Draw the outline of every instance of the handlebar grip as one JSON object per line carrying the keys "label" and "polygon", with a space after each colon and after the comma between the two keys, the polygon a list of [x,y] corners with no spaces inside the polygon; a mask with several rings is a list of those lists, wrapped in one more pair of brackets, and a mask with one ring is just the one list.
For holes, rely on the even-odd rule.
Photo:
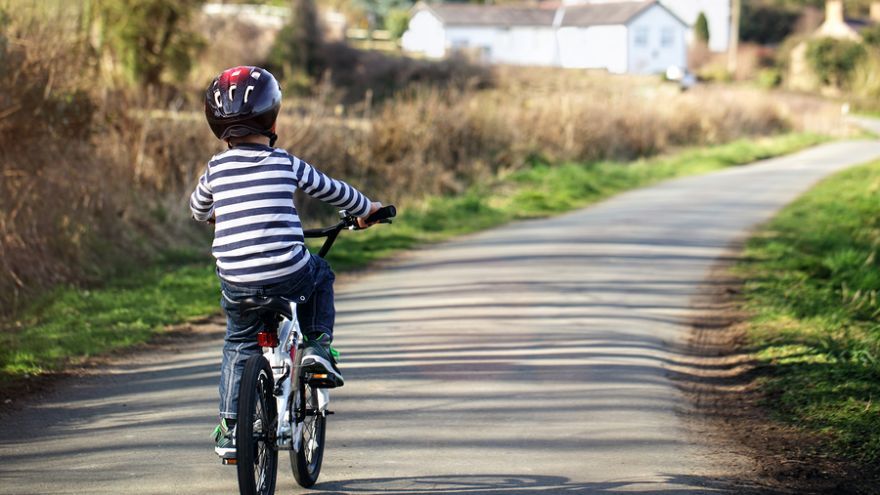
{"label": "handlebar grip", "polygon": [[395,217],[397,213],[395,205],[388,205],[383,207],[382,207],[372,214],[363,221],[368,224],[381,221]]}

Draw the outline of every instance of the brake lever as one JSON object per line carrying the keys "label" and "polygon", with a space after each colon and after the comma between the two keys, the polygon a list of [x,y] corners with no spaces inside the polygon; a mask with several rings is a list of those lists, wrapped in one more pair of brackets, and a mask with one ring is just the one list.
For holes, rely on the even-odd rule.
{"label": "brake lever", "polygon": [[[367,228],[361,228],[356,222],[351,224],[346,227],[348,230],[355,231],[364,230]],[[370,225],[383,224],[391,224],[393,223],[391,219],[384,219],[378,221]]]}
{"label": "brake lever", "polygon": [[[358,222],[358,218],[351,215],[345,210],[339,211],[339,215],[343,223],[345,228],[349,230],[365,230],[361,228]],[[387,218],[375,222],[374,224],[392,224],[392,218]]]}

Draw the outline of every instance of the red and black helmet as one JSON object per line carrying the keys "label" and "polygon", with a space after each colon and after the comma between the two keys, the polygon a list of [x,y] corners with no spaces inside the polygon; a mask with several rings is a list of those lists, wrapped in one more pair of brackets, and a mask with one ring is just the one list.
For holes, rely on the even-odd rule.
{"label": "red and black helmet", "polygon": [[262,68],[249,66],[241,66],[224,70],[209,86],[205,95],[205,112],[207,120],[214,134],[221,140],[253,134],[268,136],[273,147],[277,137],[274,132],[276,119],[280,108],[282,96],[279,84],[271,73]]}

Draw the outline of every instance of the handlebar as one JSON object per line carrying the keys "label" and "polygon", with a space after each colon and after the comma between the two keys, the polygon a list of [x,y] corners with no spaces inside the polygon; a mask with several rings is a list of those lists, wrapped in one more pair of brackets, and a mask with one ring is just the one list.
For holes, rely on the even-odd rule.
{"label": "handlebar", "polygon": [[[358,218],[352,215],[346,210],[339,211],[341,220],[336,225],[315,229],[308,229],[303,231],[304,238],[316,238],[327,237],[317,256],[324,257],[328,253],[338,235],[343,229],[354,230],[362,230],[359,225]],[[363,220],[366,224],[381,223],[385,223],[390,224],[397,213],[395,205],[388,205],[379,209]]]}
{"label": "handlebar", "polygon": [[[378,209],[378,210],[369,216],[365,219],[365,223],[369,224],[377,222],[385,223],[390,223],[390,219],[396,216],[397,213],[395,205],[388,205]],[[388,220],[388,222],[383,221]]]}

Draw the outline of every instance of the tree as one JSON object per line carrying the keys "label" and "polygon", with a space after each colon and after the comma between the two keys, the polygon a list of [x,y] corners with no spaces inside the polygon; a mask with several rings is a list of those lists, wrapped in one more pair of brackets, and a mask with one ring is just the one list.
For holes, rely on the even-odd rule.
{"label": "tree", "polygon": [[731,76],[735,76],[737,70],[738,60],[739,42],[742,0],[731,0],[730,30],[729,31],[728,56],[727,71]]}
{"label": "tree", "polygon": [[389,11],[385,18],[385,27],[389,32],[393,39],[400,39],[404,33],[408,28],[409,20],[410,16],[409,11],[400,9],[394,9]]}
{"label": "tree", "polygon": [[708,20],[706,16],[703,12],[700,12],[696,20],[694,27],[695,36],[697,41],[706,44],[709,42],[710,36],[709,28],[708,24]]}
{"label": "tree", "polygon": [[874,24],[863,29],[860,33],[865,43],[870,46],[876,47],[880,47],[880,24]]}
{"label": "tree", "polygon": [[825,84],[829,84],[838,87],[843,87],[847,85],[855,68],[867,54],[865,47],[860,43],[852,41],[829,38],[819,38],[808,43],[806,56],[808,61],[818,77]]}
{"label": "tree", "polygon": [[120,62],[130,81],[150,86],[160,86],[164,76],[184,77],[191,67],[196,53],[204,44],[200,36],[190,29],[188,25],[194,10],[202,4],[204,0],[108,0],[99,2],[97,11],[102,37],[98,50],[111,52]]}
{"label": "tree", "polygon": [[764,44],[775,44],[781,42],[794,32],[797,22],[803,11],[801,7],[792,7],[775,4],[748,1],[743,3],[740,30],[740,37],[743,41]]}
{"label": "tree", "polygon": [[269,69],[279,77],[288,79],[292,82],[303,82],[320,75],[321,69],[320,49],[322,44],[320,28],[318,24],[317,13],[314,0],[291,0],[291,18],[288,24],[283,27],[277,37],[268,59]]}
{"label": "tree", "polygon": [[379,28],[383,26],[387,28],[391,16],[395,15],[395,11],[408,11],[414,3],[412,0],[350,0],[350,5],[361,12],[362,20],[366,21],[366,27],[371,30]]}

